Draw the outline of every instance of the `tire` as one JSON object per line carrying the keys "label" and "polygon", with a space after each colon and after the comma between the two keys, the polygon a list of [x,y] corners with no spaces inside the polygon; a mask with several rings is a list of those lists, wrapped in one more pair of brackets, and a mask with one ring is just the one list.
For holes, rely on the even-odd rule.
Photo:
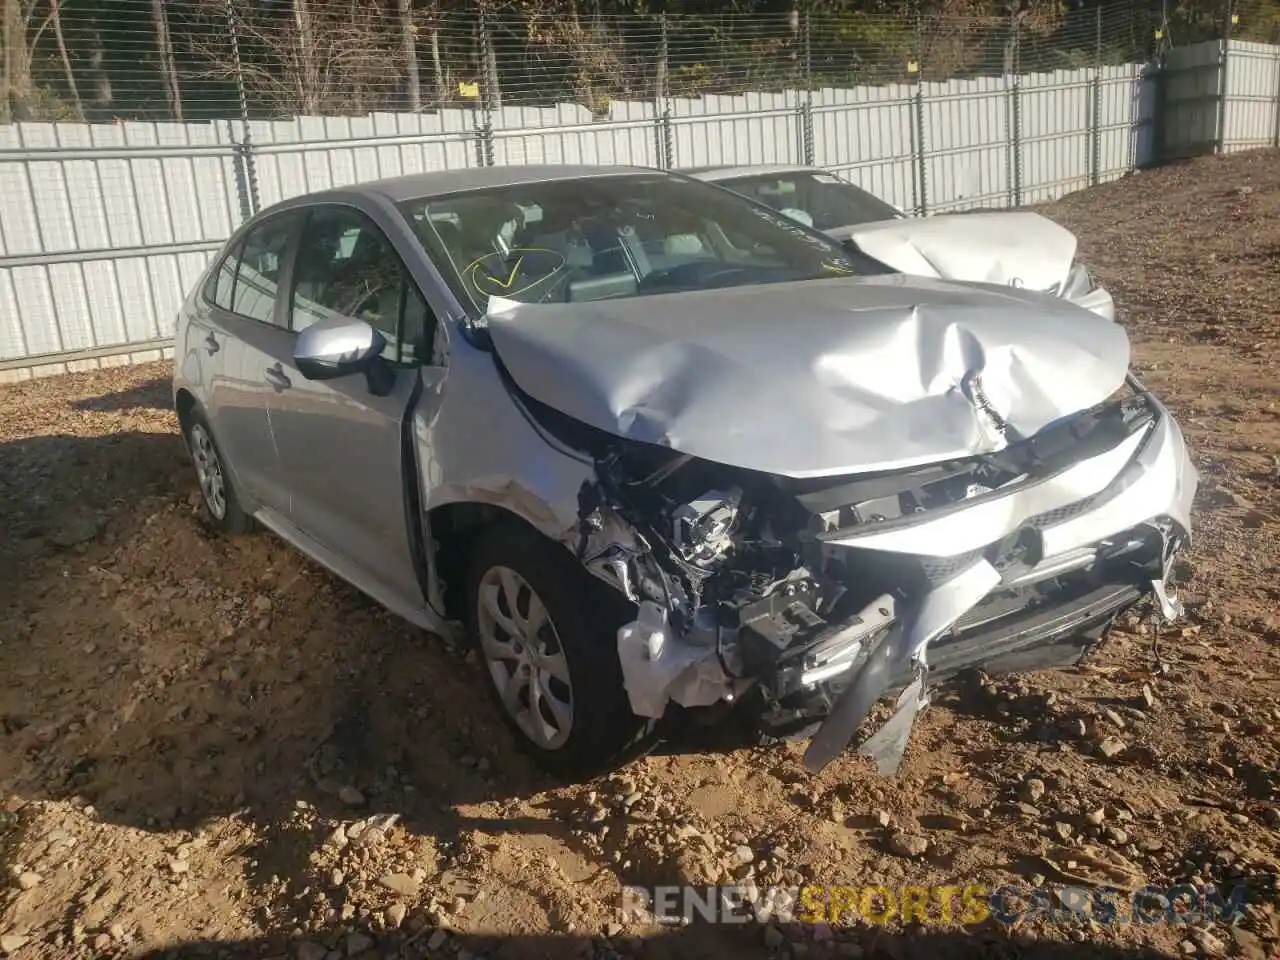
{"label": "tire", "polygon": [[206,418],[199,409],[194,409],[183,420],[183,435],[195,467],[207,518],[216,529],[225,535],[239,535],[251,532],[254,521],[242,508],[233,485],[224,467],[222,457]]}
{"label": "tire", "polygon": [[[490,694],[522,749],[550,774],[565,778],[585,778],[615,767],[640,752],[654,727],[653,722],[633,714],[626,694],[616,647],[617,629],[635,615],[625,598],[581,568],[566,551],[530,529],[506,521],[484,529],[471,552],[467,580],[467,624]],[[537,620],[537,603],[545,612],[545,628],[536,631],[534,644],[527,643],[519,628]],[[523,679],[512,687],[509,680],[522,667]],[[536,687],[538,715],[530,707]],[[513,618],[509,595],[516,593]],[[503,629],[503,618],[514,630]]]}

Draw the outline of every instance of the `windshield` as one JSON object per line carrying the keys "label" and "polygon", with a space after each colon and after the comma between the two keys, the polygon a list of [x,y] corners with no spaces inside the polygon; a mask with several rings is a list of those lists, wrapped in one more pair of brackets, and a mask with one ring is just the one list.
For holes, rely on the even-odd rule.
{"label": "windshield", "polygon": [[413,225],[421,243],[445,275],[462,302],[484,312],[490,295],[528,303],[574,302],[881,272],[883,267],[801,227],[784,216],[749,203],[718,187],[659,173],[602,176],[495,187],[402,202],[399,208]]}
{"label": "windshield", "polygon": [[766,175],[757,175],[717,181],[724,186],[781,212],[800,222],[819,230],[829,230],[841,227],[903,218],[898,210],[866,191],[831,174],[818,171],[797,171]]}

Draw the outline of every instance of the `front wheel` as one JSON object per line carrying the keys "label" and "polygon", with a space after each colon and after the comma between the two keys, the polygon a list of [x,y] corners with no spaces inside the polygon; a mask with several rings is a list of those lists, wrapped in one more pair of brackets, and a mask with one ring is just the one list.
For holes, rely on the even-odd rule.
{"label": "front wheel", "polygon": [[588,776],[620,763],[640,747],[653,725],[632,713],[624,687],[616,648],[618,628],[635,614],[623,598],[582,569],[565,550],[513,522],[486,528],[472,552],[467,589],[469,630],[487,675],[489,689],[522,747],[545,769],[560,776]]}

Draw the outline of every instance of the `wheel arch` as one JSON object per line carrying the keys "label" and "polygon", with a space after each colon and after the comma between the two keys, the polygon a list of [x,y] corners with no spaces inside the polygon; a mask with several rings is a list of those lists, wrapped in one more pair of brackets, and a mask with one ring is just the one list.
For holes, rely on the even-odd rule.
{"label": "wheel arch", "polygon": [[458,500],[437,505],[427,511],[427,529],[437,596],[441,614],[451,620],[462,620],[465,615],[466,574],[472,550],[481,530],[500,524],[521,528],[563,549],[569,558],[577,560],[564,540],[552,535],[541,525],[509,506],[487,501],[471,500]]}
{"label": "wheel arch", "polygon": [[199,404],[194,394],[187,387],[179,387],[175,394],[174,407],[178,417],[180,425],[184,431],[188,428],[191,422],[192,413],[199,408]]}

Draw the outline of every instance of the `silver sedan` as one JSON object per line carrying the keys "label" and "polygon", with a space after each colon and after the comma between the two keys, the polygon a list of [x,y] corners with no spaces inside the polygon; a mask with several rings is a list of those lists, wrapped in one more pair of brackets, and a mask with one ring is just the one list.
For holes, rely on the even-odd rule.
{"label": "silver sedan", "polygon": [[173,396],[212,523],[230,535],[264,526],[409,621],[436,633],[464,632],[476,646],[493,699],[522,744],[551,769],[568,774],[609,766],[685,717],[742,706],[770,738],[812,736],[805,766],[816,771],[844,749],[878,697],[900,688],[895,719],[859,747],[892,772],[930,682],[969,665],[1015,669],[1074,661],[1120,611],[1148,595],[1165,618],[1179,615],[1169,571],[1188,536],[1196,475],[1171,415],[1129,373],[1129,344],[1123,328],[1058,297],[1017,289],[906,276],[771,208],[689,177],[645,168],[564,166],[452,170],[296,197],[257,215],[232,236],[183,305],[177,332]]}

